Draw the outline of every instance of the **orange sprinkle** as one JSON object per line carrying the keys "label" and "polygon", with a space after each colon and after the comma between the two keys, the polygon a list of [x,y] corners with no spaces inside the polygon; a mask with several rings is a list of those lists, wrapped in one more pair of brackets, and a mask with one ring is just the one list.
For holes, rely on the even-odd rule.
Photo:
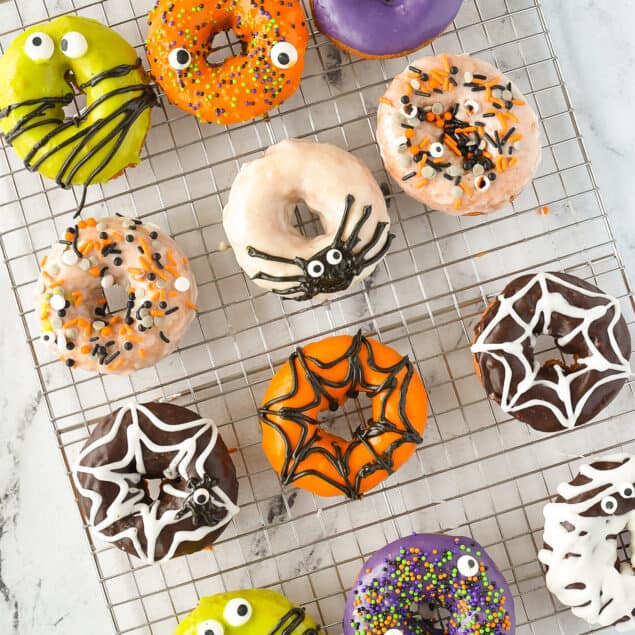
{"label": "orange sprinkle", "polygon": [[44,267],[47,261],[48,256],[46,255],[41,259],[40,264],[41,265],[39,266]]}
{"label": "orange sprinkle", "polygon": [[462,203],[461,199],[457,197],[454,202],[454,209],[459,209],[462,207]]}
{"label": "orange sprinkle", "polygon": [[53,281],[54,281],[54,279],[48,272],[44,271],[42,273],[48,280]]}
{"label": "orange sprinkle", "polygon": [[146,357],[146,353],[144,349],[140,348],[138,352],[139,352],[139,355],[141,358],[145,358]]}
{"label": "orange sprinkle", "polygon": [[460,186],[466,194],[471,195],[473,192],[471,188],[465,183],[462,180],[459,184]]}
{"label": "orange sprinkle", "polygon": [[489,254],[489,252],[488,251],[484,251],[476,254],[475,257],[480,258],[485,256]]}
{"label": "orange sprinkle", "polygon": [[74,302],[73,302],[75,306],[77,306],[81,305],[83,299],[83,295],[81,291],[75,291],[71,293],[71,297],[72,297]]}
{"label": "orange sprinkle", "polygon": [[155,317],[162,317],[165,315],[164,311],[160,310],[151,310],[149,314]]}
{"label": "orange sprinkle", "polygon": [[84,354],[86,354],[90,352],[91,351],[91,347],[88,345],[82,345],[80,349],[80,352]]}
{"label": "orange sprinkle", "polygon": [[426,115],[426,120],[429,122],[433,122],[436,118],[436,116],[431,112],[427,112]]}
{"label": "orange sprinkle", "polygon": [[120,354],[117,359],[115,359],[112,363],[108,365],[109,370],[115,370],[122,364],[123,360],[122,356]]}
{"label": "orange sprinkle", "polygon": [[58,287],[64,284],[64,279],[59,279],[51,284],[50,287],[53,288]]}
{"label": "orange sprinkle", "polygon": [[550,208],[547,206],[545,206],[541,208],[541,213],[544,215],[548,215],[550,212]]}
{"label": "orange sprinkle", "polygon": [[106,298],[102,297],[97,300],[97,304],[102,305],[106,304],[107,302]]}
{"label": "orange sprinkle", "polygon": [[196,310],[196,305],[195,305],[191,302],[190,301],[186,301],[185,304],[187,307],[193,310]]}
{"label": "orange sprinkle", "polygon": [[381,96],[383,97],[380,97],[379,102],[392,107],[393,105],[392,101],[386,97],[385,96]]}
{"label": "orange sprinkle", "polygon": [[178,277],[178,272],[175,268],[168,265],[164,265],[164,269],[173,275],[173,277]]}
{"label": "orange sprinkle", "polygon": [[64,324],[64,328],[67,329],[74,327],[80,321],[76,318],[70,320]]}
{"label": "orange sprinkle", "polygon": [[108,326],[107,326],[102,329],[101,328],[100,334],[104,337],[110,337],[112,334],[112,329]]}
{"label": "orange sprinkle", "polygon": [[91,217],[86,220],[86,224],[90,227],[95,227],[96,225],[96,219],[93,217]]}
{"label": "orange sprinkle", "polygon": [[139,257],[139,261],[140,261],[143,267],[143,268],[146,272],[150,272],[151,270],[151,265],[149,261],[145,256],[141,255]]}
{"label": "orange sprinkle", "polygon": [[426,186],[429,182],[427,179],[422,179],[416,186],[416,188],[420,189]]}
{"label": "orange sprinkle", "polygon": [[95,266],[94,266],[90,268],[89,271],[92,275],[96,277],[99,276],[100,271],[99,267]]}

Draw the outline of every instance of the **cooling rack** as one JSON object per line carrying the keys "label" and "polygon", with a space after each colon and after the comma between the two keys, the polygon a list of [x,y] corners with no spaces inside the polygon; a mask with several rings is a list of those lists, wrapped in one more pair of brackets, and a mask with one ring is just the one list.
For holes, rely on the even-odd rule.
{"label": "cooling rack", "polygon": [[[482,310],[509,279],[526,270],[563,270],[582,277],[620,298],[630,327],[634,321],[634,304],[538,0],[467,0],[452,27],[430,47],[434,51],[473,53],[495,64],[518,84],[541,116],[544,157],[537,179],[508,209],[488,217],[455,218],[430,211],[405,196],[384,172],[374,135],[376,105],[388,81],[406,65],[404,59],[379,62],[349,58],[313,29],[300,91],[265,120],[227,128],[202,125],[161,98],[141,164],[110,184],[90,187],[85,216],[125,212],[158,224],[171,233],[188,255],[200,286],[199,316],[177,352],[156,366],[127,378],[93,375],[65,368],[41,342],[32,297],[40,259],[72,219],[80,192],[64,191],[26,171],[6,143],[0,153],[0,243],[53,426],[67,471],[98,418],[131,399],[170,399],[215,419],[233,454],[240,478],[240,513],[211,552],[205,551],[160,565],[145,566],[86,534],[116,633],[168,635],[202,595],[249,586],[272,587],[305,606],[330,635],[340,633],[345,596],[366,556],[389,541],[414,531],[440,531],[473,536],[490,551],[511,585],[518,617],[518,635],[593,633],[548,593],[536,554],[542,542],[542,509],[559,482],[571,479],[583,458],[616,450],[635,451],[629,421],[635,408],[633,385],[629,384],[599,419],[574,431],[544,436],[509,418],[487,400],[473,372],[469,351],[470,333]],[[362,502],[318,498],[301,490],[282,488],[260,449],[256,408],[274,370],[297,346],[317,338],[361,329],[411,356],[424,378],[432,407],[424,442],[410,462]],[[368,163],[386,193],[396,238],[390,253],[367,283],[328,303],[285,303],[249,283],[223,244],[221,210],[240,165],[261,155],[269,145],[291,136],[338,144]],[[142,52],[150,0],[58,0],[51,2],[10,0],[0,4],[0,45],[4,48],[22,28],[67,11],[97,18],[114,27]],[[369,411],[362,397],[323,422],[333,431],[346,436]],[[298,227],[308,235],[320,230],[314,216],[298,208]],[[225,35],[216,56],[224,57],[234,42]],[[626,560],[631,538],[621,536],[621,557]]]}

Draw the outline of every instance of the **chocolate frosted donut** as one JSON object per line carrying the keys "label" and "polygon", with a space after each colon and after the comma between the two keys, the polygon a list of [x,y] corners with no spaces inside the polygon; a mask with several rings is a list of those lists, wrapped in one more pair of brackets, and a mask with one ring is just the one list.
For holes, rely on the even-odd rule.
{"label": "chocolate frosted donut", "polygon": [[[489,396],[500,404],[503,410],[540,431],[550,432],[582,425],[594,417],[612,401],[631,374],[630,364],[631,342],[627,325],[621,314],[619,301],[581,279],[562,273],[537,273],[523,276],[511,282],[485,312],[475,329],[475,341],[472,347],[477,371]],[[560,360],[551,360],[540,366],[535,362],[534,349],[537,335],[551,335],[561,353],[573,356],[573,364],[567,365]]]}
{"label": "chocolate frosted donut", "polygon": [[[94,430],[72,468],[82,510],[97,536],[148,563],[153,563],[196,551],[213,543],[240,509],[236,505],[238,486],[234,467],[227,449],[214,423],[184,408],[166,403],[129,404],[104,419]],[[149,480],[160,480],[159,494],[155,496],[149,491]]]}
{"label": "chocolate frosted donut", "polygon": [[539,559],[547,568],[546,577],[547,587],[564,604],[572,608],[572,612],[592,625],[615,626],[618,632],[635,630],[635,578],[632,567],[635,558],[621,566],[618,555],[618,537],[621,532],[632,527],[632,518],[635,511],[635,461],[632,456],[622,454],[604,458],[589,465],[582,465],[573,481],[558,486],[559,497],[545,507],[544,547],[539,553]]}

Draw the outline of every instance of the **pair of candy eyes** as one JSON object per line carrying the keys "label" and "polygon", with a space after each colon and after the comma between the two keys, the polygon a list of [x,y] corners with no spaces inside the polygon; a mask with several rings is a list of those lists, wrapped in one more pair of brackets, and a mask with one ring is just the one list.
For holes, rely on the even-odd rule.
{"label": "pair of candy eyes", "polygon": [[[607,514],[612,515],[618,510],[618,500],[613,496],[609,495],[602,499],[600,505],[603,512]],[[619,487],[620,496],[625,499],[630,499],[635,498],[635,487],[631,484],[625,484]]]}
{"label": "pair of candy eyes", "polygon": [[[320,260],[311,260],[307,266],[307,271],[310,277],[315,278],[319,278],[324,274],[326,267]],[[341,263],[343,259],[343,255],[341,251],[337,249],[330,249],[326,255],[326,260],[328,264],[335,266]]]}
{"label": "pair of candy eyes", "polygon": [[[296,48],[289,42],[281,41],[273,45],[270,52],[270,57],[273,64],[280,69],[286,69],[295,65],[298,60],[298,53]],[[192,56],[187,49],[181,47],[172,49],[168,55],[168,62],[171,67],[178,71],[182,71],[188,68],[192,61]]]}
{"label": "pair of candy eyes", "polygon": [[[243,626],[251,619],[253,612],[251,605],[248,601],[242,598],[232,598],[226,605],[223,612],[223,617],[227,624],[233,627]],[[224,635],[224,628],[221,623],[213,619],[208,619],[198,625],[196,635]]]}
{"label": "pair of candy eyes", "polygon": [[[45,61],[50,59],[53,55],[55,51],[55,43],[51,36],[42,32],[37,32],[30,35],[27,39],[24,45],[24,51],[29,58],[34,61]],[[60,39],[60,48],[63,54],[67,57],[73,59],[79,58],[85,54],[88,48],[88,43],[85,37],[79,32],[68,32]]]}

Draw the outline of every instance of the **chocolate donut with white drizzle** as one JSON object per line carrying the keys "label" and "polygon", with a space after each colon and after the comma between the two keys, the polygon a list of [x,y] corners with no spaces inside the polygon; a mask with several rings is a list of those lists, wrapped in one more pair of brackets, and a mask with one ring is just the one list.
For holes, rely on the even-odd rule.
{"label": "chocolate donut with white drizzle", "polygon": [[[594,286],[576,277],[561,273],[537,273],[522,276],[512,281],[488,308],[475,328],[475,339],[472,349],[478,373],[489,396],[500,404],[503,410],[540,431],[551,432],[584,424],[595,416],[613,400],[631,374],[629,359],[631,352],[630,335],[618,301]],[[567,365],[559,360],[551,360],[541,366],[535,362],[534,349],[537,335],[550,335],[562,353],[574,356],[574,364]]]}
{"label": "chocolate donut with white drizzle", "polygon": [[633,575],[634,557],[628,562],[620,564],[617,551],[619,534],[626,529],[632,530],[635,510],[635,461],[631,455],[622,454],[603,458],[590,464],[581,466],[579,472],[573,480],[558,487],[559,498],[545,506],[544,548],[539,552],[539,559],[547,567],[546,576],[547,587],[563,603],[572,608],[572,613],[593,625],[614,626],[618,632],[635,631],[635,579]]}
{"label": "chocolate donut with white drizzle", "polygon": [[[80,498],[80,506],[97,536],[148,563],[158,562],[195,551],[212,544],[239,511],[236,505],[238,486],[235,469],[228,451],[212,419],[200,419],[197,414],[179,406],[166,403],[137,404],[132,402],[103,420],[93,431],[73,467],[73,476]],[[161,480],[159,495],[155,496],[148,490],[151,479]]]}

